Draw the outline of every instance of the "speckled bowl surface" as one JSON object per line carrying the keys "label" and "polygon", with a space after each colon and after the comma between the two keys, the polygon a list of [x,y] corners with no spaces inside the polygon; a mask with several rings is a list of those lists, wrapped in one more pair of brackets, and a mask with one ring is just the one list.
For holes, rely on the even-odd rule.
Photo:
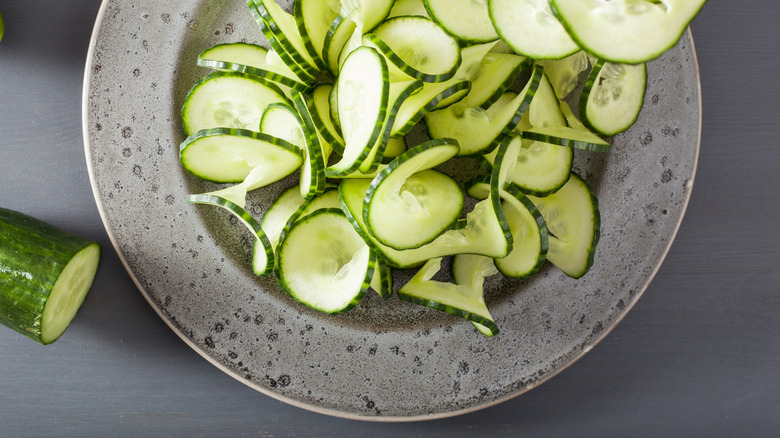
{"label": "speckled bowl surface", "polygon": [[[86,155],[93,188],[106,229],[134,281],[155,310],[185,342],[226,373],[265,394],[300,407],[336,416],[383,421],[396,421],[438,418],[477,410],[521,394],[547,380],[590,350],[632,307],[657,271],[676,233],[689,198],[699,150],[701,112],[697,64],[690,34],[686,33],[679,44],[650,65],[645,107],[635,127],[615,138],[613,150],[607,154],[576,151],[576,169],[594,186],[600,203],[602,234],[592,271],[580,280],[569,279],[549,264],[528,281],[488,278],[486,300],[502,333],[491,339],[479,335],[467,321],[392,298],[386,302],[371,293],[352,311],[338,316],[323,315],[296,303],[278,287],[274,278],[255,278],[250,269],[250,235],[223,210],[188,204],[185,195],[216,188],[185,173],[178,161],[178,144],[184,139],[179,112],[186,92],[206,71],[195,66],[197,54],[216,43],[242,41],[267,44],[243,0],[214,2],[200,0],[138,1],[105,0],[98,17],[87,62],[83,106]],[[294,179],[289,179],[251,195],[251,212],[260,217],[278,193]],[[406,278],[399,272],[396,287]]]}

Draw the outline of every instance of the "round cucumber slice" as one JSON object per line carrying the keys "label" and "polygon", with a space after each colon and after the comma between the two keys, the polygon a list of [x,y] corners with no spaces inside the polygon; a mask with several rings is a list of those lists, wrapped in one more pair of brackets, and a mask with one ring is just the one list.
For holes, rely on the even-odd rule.
{"label": "round cucumber slice", "polygon": [[567,275],[573,278],[579,278],[585,275],[593,264],[596,249],[600,234],[600,216],[597,199],[590,185],[577,174],[573,172],[567,183],[555,193],[543,198],[528,196],[541,213],[547,225],[549,235],[549,247],[547,259]]}
{"label": "round cucumber slice", "polygon": [[635,64],[620,64],[599,60],[593,68],[587,80],[579,101],[579,111],[581,115],[581,121],[589,128],[605,136],[612,136],[625,131],[635,123],[643,106],[647,81],[647,71],[645,63]]}
{"label": "round cucumber slice", "polygon": [[232,71],[262,78],[288,88],[307,92],[311,87],[303,82],[288,68],[282,63],[268,61],[275,57],[275,53],[271,54],[268,49],[253,44],[238,42],[240,43],[231,43],[219,44],[207,49],[199,55],[197,62],[198,66],[225,71]]}
{"label": "round cucumber slice", "polygon": [[393,66],[401,72],[398,76],[404,75],[427,82],[440,82],[445,81],[453,77],[459,68],[461,61],[461,52],[458,42],[434,22],[424,17],[413,16],[391,18],[378,26],[371,33],[363,37],[363,43],[377,48],[388,60]]}
{"label": "round cucumber slice", "polygon": [[457,144],[447,139],[429,141],[407,151],[395,159],[375,177],[365,195],[363,217],[371,234],[384,244],[398,250],[414,249],[432,241],[453,223],[459,216],[463,206],[463,195],[457,182],[445,174],[430,169],[455,156],[459,150]]}
{"label": "round cucumber slice", "polygon": [[490,18],[499,35],[516,53],[536,59],[559,59],[571,55],[581,48],[574,42],[565,29],[552,12],[548,0],[487,0]]}
{"label": "round cucumber slice", "polygon": [[253,188],[257,188],[269,183],[277,181],[298,169],[302,163],[302,154],[299,148],[286,141],[269,135],[246,130],[222,128],[217,128],[199,131],[187,138],[180,146],[180,162],[189,172],[205,180],[221,183],[234,183],[241,182],[257,167],[262,168],[264,175]]}
{"label": "round cucumber slice", "polygon": [[217,72],[207,76],[195,84],[187,96],[181,112],[185,134],[190,135],[200,130],[219,127],[257,130],[264,110],[269,104],[277,102],[289,102],[276,85],[265,79],[240,73]]}
{"label": "round cucumber slice", "polygon": [[279,260],[278,276],[281,285],[295,300],[316,310],[327,313],[339,313],[354,307],[362,298],[368,290],[375,269],[369,248],[354,230],[340,209],[328,208],[318,210],[294,224],[279,245]]}
{"label": "round cucumber slice", "polygon": [[493,41],[499,38],[488,14],[487,2],[470,0],[424,0],[425,8],[432,19],[449,33],[465,43],[469,44]]}
{"label": "round cucumber slice", "polygon": [[652,60],[677,43],[686,28],[699,12],[706,0],[549,0],[552,10],[575,41],[586,50],[599,58],[614,62],[634,64]]}

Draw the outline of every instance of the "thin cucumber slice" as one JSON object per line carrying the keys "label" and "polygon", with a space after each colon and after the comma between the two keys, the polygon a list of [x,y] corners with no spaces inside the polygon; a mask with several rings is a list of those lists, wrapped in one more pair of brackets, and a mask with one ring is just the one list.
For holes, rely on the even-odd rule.
{"label": "thin cucumber slice", "polygon": [[579,112],[581,116],[581,120],[588,128],[606,136],[613,136],[625,131],[635,123],[643,106],[647,82],[647,71],[645,62],[633,65],[627,64],[620,64],[599,60],[594,66],[587,80],[579,101]]}
{"label": "thin cucumber slice", "polygon": [[331,117],[329,98],[334,87],[330,84],[320,84],[314,88],[311,98],[308,99],[309,105],[309,111],[315,126],[327,144],[329,144],[333,150],[340,154],[344,153],[344,140]]}
{"label": "thin cucumber slice", "polygon": [[567,275],[573,278],[579,278],[585,275],[593,264],[597,245],[600,235],[600,217],[597,199],[591,187],[577,173],[573,173],[567,183],[555,193],[543,198],[529,197],[544,217],[549,233],[549,247],[547,259]]}
{"label": "thin cucumber slice", "polygon": [[535,61],[544,67],[544,71],[551,83],[557,97],[562,100],[566,98],[580,83],[580,74],[587,70],[590,64],[589,60],[590,56],[583,49],[573,54],[564,58],[555,60],[541,60]]}
{"label": "thin cucumber slice", "polygon": [[322,57],[328,67],[329,71],[334,77],[338,76],[340,64],[339,60],[344,47],[355,31],[357,26],[355,22],[343,15],[339,15],[333,21],[326,35],[323,48]]}
{"label": "thin cucumber slice", "polygon": [[294,224],[279,245],[278,272],[279,283],[295,300],[316,310],[327,313],[336,313],[343,312],[355,306],[361,300],[368,290],[375,268],[369,248],[355,232],[341,209],[319,209]]}
{"label": "thin cucumber slice", "polygon": [[231,71],[259,77],[268,80],[285,87],[305,92],[311,88],[308,84],[304,83],[290,70],[285,65],[282,69],[276,64],[268,63],[268,49],[252,44],[239,42],[221,44],[211,47],[200,54],[197,61],[198,66],[225,71]]}
{"label": "thin cucumber slice", "polygon": [[375,267],[374,276],[372,279],[370,286],[376,293],[385,300],[389,299],[392,296],[394,283],[392,269],[383,258],[378,256],[374,252],[371,256],[375,258]]}
{"label": "thin cucumber slice", "polygon": [[386,164],[388,163],[408,150],[408,146],[405,137],[401,137],[391,138],[388,139],[387,147],[386,145],[382,162]]}
{"label": "thin cucumber slice", "polygon": [[326,155],[329,155],[331,151],[327,146],[321,144],[318,132],[314,124],[305,99],[301,93],[293,91],[292,96],[295,107],[305,139],[304,160],[300,173],[300,183],[301,195],[306,198],[312,197],[322,193],[325,188],[325,179]]}
{"label": "thin cucumber slice", "polygon": [[362,30],[363,34],[369,32],[386,20],[394,4],[395,0],[342,0],[341,15],[348,17],[356,23]]}
{"label": "thin cucumber slice", "polygon": [[[80,236],[75,235],[19,212],[0,208],[0,323],[44,345],[54,342],[61,336],[70,324],[87,296],[97,272],[101,256],[101,248],[99,244]],[[2,17],[0,17],[0,37],[2,33]]]}
{"label": "thin cucumber slice", "polygon": [[297,170],[303,162],[300,149],[288,142],[269,135],[241,129],[215,128],[199,131],[187,138],[180,146],[180,161],[187,171],[205,180],[221,183],[235,183],[242,182],[254,168],[262,168],[263,176],[250,190],[279,180]]}
{"label": "thin cucumber slice", "polygon": [[280,237],[289,220],[298,210],[303,205],[306,200],[300,196],[300,189],[296,186],[291,186],[280,194],[274,201],[263,216],[260,224],[264,230],[271,244],[272,248],[276,248]]}
{"label": "thin cucumber slice", "polygon": [[584,126],[573,113],[566,102],[561,101],[559,107],[569,126],[544,126],[532,127],[523,131],[522,135],[524,139],[557,145],[564,146],[596,152],[608,152],[611,148],[611,144],[594,133]]}
{"label": "thin cucumber slice", "polygon": [[282,139],[296,146],[301,149],[305,148],[306,140],[300,118],[294,108],[286,103],[275,103],[268,106],[263,113],[259,126],[259,132]]}
{"label": "thin cucumber slice", "polygon": [[443,82],[453,77],[460,66],[461,60],[461,54],[458,42],[438,26],[431,20],[424,17],[413,16],[391,18],[374,29],[371,34],[363,36],[363,44],[375,47],[381,52],[396,69],[412,78],[419,79],[425,82]]}
{"label": "thin cucumber slice", "polygon": [[257,77],[238,73],[216,72],[207,76],[196,83],[187,95],[181,112],[185,134],[190,135],[200,130],[219,127],[257,130],[264,110],[268,105],[278,102],[289,102],[281,90],[270,81]]}
{"label": "thin cucumber slice", "polygon": [[306,66],[304,62],[299,63],[300,59],[296,59],[292,54],[288,52],[289,42],[283,35],[281,41],[277,36],[274,30],[279,31],[278,27],[275,27],[273,31],[266,21],[255,0],[247,0],[247,5],[252,15],[259,27],[261,31],[268,41],[273,51],[283,63],[288,68],[303,82],[313,84],[317,82],[317,73],[310,67]]}
{"label": "thin cucumber slice", "polygon": [[[517,186],[511,183],[501,191],[502,203],[502,208],[511,232],[513,240],[513,248],[506,257],[493,259],[496,266],[503,275],[509,278],[525,278],[529,277],[538,271],[544,263],[549,246],[549,239],[546,224],[541,214],[531,200],[523,194]],[[470,183],[466,193],[477,199],[484,199],[489,196],[491,188],[490,179],[484,176],[480,176]]]}
{"label": "thin cucumber slice", "polygon": [[382,244],[398,250],[414,249],[432,241],[455,222],[461,213],[463,205],[462,193],[456,181],[441,172],[429,170],[455,156],[459,149],[457,144],[447,140],[431,140],[407,151],[392,161],[372,182],[365,195],[363,217],[370,233]]}
{"label": "thin cucumber slice", "polygon": [[598,152],[608,152],[611,148],[611,144],[598,137],[597,135],[569,127],[536,127],[522,132],[522,137],[529,140],[574,148]]}
{"label": "thin cucumber slice", "polygon": [[399,137],[409,133],[425,115],[433,111],[443,102],[451,98],[460,96],[462,98],[470,89],[470,82],[467,80],[451,80],[446,82],[436,83],[425,83],[422,89],[417,93],[406,99],[397,112],[391,134],[392,137]]}
{"label": "thin cucumber slice", "polygon": [[507,92],[487,110],[477,107],[469,107],[461,102],[452,105],[445,109],[429,113],[424,118],[428,133],[433,138],[454,138],[460,145],[461,149],[460,156],[482,155],[488,153],[500,143],[506,135],[510,134],[523,117],[530,104],[542,78],[542,69],[535,65],[528,82],[519,94]]}
{"label": "thin cucumber slice", "polygon": [[[504,140],[512,143],[510,147],[516,148],[516,160],[513,164],[514,167],[509,176],[509,181],[518,186],[524,193],[539,196],[544,196],[554,192],[565,184],[570,174],[574,156],[571,148],[553,144],[522,139],[519,134],[513,135]],[[528,130],[535,126],[544,127],[566,126],[567,122],[560,108],[559,101],[545,75],[541,81],[527,112],[527,123],[531,124],[521,129]],[[488,154],[483,158],[492,166],[495,159],[495,154]]]}
{"label": "thin cucumber slice", "polygon": [[[320,209],[333,208],[339,209],[340,205],[337,188],[334,185],[326,188],[322,194],[309,198],[305,199],[299,206],[288,218],[284,226],[281,230],[277,239],[277,243],[283,241],[291,228],[298,221]],[[291,207],[295,202],[290,202]]]}
{"label": "thin cucumber slice", "polygon": [[423,0],[396,0],[387,18],[392,18],[402,16],[420,16],[430,18],[424,4]]}
{"label": "thin cucumber slice", "polygon": [[487,53],[483,58],[476,73],[473,78],[470,92],[463,99],[464,105],[471,107],[481,107],[487,109],[500,98],[503,94],[515,81],[521,72],[530,66],[530,60],[525,57],[513,54],[507,54]]}
{"label": "thin cucumber slice", "polygon": [[[396,116],[401,106],[411,95],[422,88],[423,82],[418,80],[410,81],[390,83],[388,104],[388,108],[381,134],[359,168],[359,172],[370,173],[376,170],[379,165],[384,161],[385,153],[386,149],[390,143],[390,139]],[[404,144],[404,150],[406,149]]]}
{"label": "thin cucumber slice", "polygon": [[391,266],[399,268],[408,268],[420,265],[429,259],[463,253],[481,254],[490,257],[504,257],[512,249],[511,233],[501,210],[499,196],[493,196],[478,203],[474,207],[467,215],[465,221],[459,222],[449,230],[444,232],[432,242],[415,249],[399,251],[384,245],[370,234],[363,219],[363,202],[366,192],[371,184],[371,179],[342,179],[339,186],[339,195],[342,208],[351,224],[373,251],[386,259]]}
{"label": "thin cucumber slice", "polygon": [[569,35],[566,30],[553,13],[547,0],[487,0],[490,18],[497,32],[506,43],[517,53],[536,59],[559,59],[570,55],[581,49],[578,45]]}
{"label": "thin cucumber slice", "polygon": [[511,278],[526,278],[536,273],[544,264],[549,245],[547,227],[543,217],[531,200],[524,196],[516,186],[510,185],[502,191],[502,208],[513,237],[513,249],[506,257],[495,259],[495,265],[504,276]]}
{"label": "thin cucumber slice", "polygon": [[[541,142],[524,140],[519,136],[510,136],[508,141],[520,142],[521,144],[514,168],[509,178],[510,182],[518,187],[523,193],[543,197],[555,192],[567,182],[571,173],[574,155],[572,148]],[[485,157],[488,162],[492,164],[493,157],[489,155]]]}
{"label": "thin cucumber slice", "polygon": [[392,135],[394,137],[404,135],[410,131],[427,113],[438,109],[442,109],[463,99],[471,91],[471,81],[478,73],[480,64],[495,43],[488,43],[466,47],[461,50],[461,64],[453,78],[443,82],[431,83],[425,82],[421,90],[406,100],[399,110],[394,125]]}
{"label": "thin cucumber slice", "polygon": [[425,7],[430,17],[450,34],[467,44],[486,42],[497,40],[499,37],[489,17],[486,1],[462,0],[424,0]]}
{"label": "thin cucumber slice", "polygon": [[[470,254],[459,254],[454,257],[451,267],[453,277],[456,284],[463,285],[469,285],[473,290],[484,289],[484,278],[494,275],[498,273],[492,259],[483,256]],[[492,326],[486,326],[474,321],[470,321],[475,328],[482,334],[488,337],[496,336]]]}
{"label": "thin cucumber slice", "polygon": [[437,274],[441,268],[441,258],[436,258],[427,261],[413,277],[396,292],[401,300],[439,310],[479,324],[487,328],[492,335],[497,334],[499,330],[486,306],[484,298],[484,292],[481,287],[477,288],[472,285],[460,285],[432,280],[433,276]]}
{"label": "thin cucumber slice", "polygon": [[317,64],[309,53],[300,33],[294,16],[286,11],[274,0],[253,0],[258,12],[267,26],[269,31],[277,41],[279,46],[285,51],[295,65],[304,71],[310,76],[316,78],[320,72]]}
{"label": "thin cucumber slice", "polygon": [[682,34],[707,0],[549,0],[553,11],[568,32],[579,45],[599,58],[618,63],[637,64],[654,59],[678,42]]}
{"label": "thin cucumber slice", "polygon": [[[560,99],[558,99],[550,82],[545,74],[542,78],[528,111],[528,121],[532,127],[568,126],[567,120],[561,109]],[[526,130],[531,128],[525,127]]]}
{"label": "thin cucumber slice", "polygon": [[255,238],[253,250],[252,268],[255,275],[261,276],[268,275],[273,269],[274,265],[273,246],[264,231],[260,223],[248,212],[234,203],[224,198],[210,194],[197,194],[195,195],[188,195],[187,200],[191,203],[203,204],[215,206],[222,208],[228,211],[232,214],[252,232]]}
{"label": "thin cucumber slice", "polygon": [[338,95],[337,105],[340,123],[345,142],[344,153],[340,161],[326,169],[326,174],[331,177],[351,173],[359,167],[376,143],[382,133],[386,116],[389,93],[389,86],[387,66],[384,57],[371,47],[360,47],[349,55],[340,72],[337,83]]}
{"label": "thin cucumber slice", "polygon": [[327,71],[328,68],[322,56],[326,36],[333,21],[338,16],[341,9],[341,0],[298,0],[293,3],[293,15],[298,28],[298,32],[302,39],[303,44],[309,55],[320,71]]}

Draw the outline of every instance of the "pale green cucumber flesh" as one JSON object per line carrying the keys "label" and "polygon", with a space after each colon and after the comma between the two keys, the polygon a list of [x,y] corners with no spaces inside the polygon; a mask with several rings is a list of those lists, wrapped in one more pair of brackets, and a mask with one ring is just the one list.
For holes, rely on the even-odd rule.
{"label": "pale green cucumber flesh", "polygon": [[596,64],[587,80],[579,102],[579,110],[582,122],[590,129],[606,136],[613,136],[625,131],[635,123],[643,106],[647,81],[647,72],[645,63],[633,65],[627,64],[618,64],[600,60]]}
{"label": "pale green cucumber flesh", "polygon": [[355,232],[340,209],[321,209],[294,224],[280,244],[278,274],[281,285],[295,300],[312,308],[327,313],[336,313],[346,311],[358,303],[366,293],[373,275],[374,267],[369,248]]}
{"label": "pale green cucumber flesh", "polygon": [[469,286],[430,280],[441,268],[441,258],[435,258],[427,261],[413,278],[398,290],[398,297],[402,300],[439,310],[480,324],[488,328],[492,334],[498,333],[498,328],[492,318],[485,303],[482,288],[476,289]]}
{"label": "pale green cucumber flesh", "polygon": [[490,18],[497,32],[508,45],[513,48],[515,52],[535,59],[558,59],[571,55],[580,49],[577,43],[573,41],[563,26],[554,15],[547,0],[487,0]]}
{"label": "pale green cucumber flesh", "polygon": [[288,102],[281,90],[271,82],[257,77],[236,73],[217,72],[206,77],[195,84],[185,99],[181,114],[186,135],[191,135],[200,130],[221,127],[254,130],[258,130],[260,120],[263,112],[268,105],[277,102]]}
{"label": "pale green cucumber flesh", "polygon": [[648,61],[657,57],[677,43],[685,30],[699,12],[706,0],[678,0],[648,1],[624,0],[549,0],[552,10],[576,42],[585,49],[599,58],[619,63],[635,64]]}
{"label": "pale green cucumber flesh", "polygon": [[283,178],[296,170],[303,163],[300,149],[288,142],[268,135],[251,131],[236,129],[215,128],[199,131],[186,139],[180,147],[180,159],[183,166],[191,173],[205,180],[221,183],[241,183],[256,167],[262,167],[265,177],[250,189],[260,187]]}
{"label": "pale green cucumber flesh", "polygon": [[548,260],[570,277],[579,278],[586,274],[592,265],[594,260],[596,248],[600,235],[600,217],[597,199],[591,187],[580,177],[573,172],[568,182],[557,192],[543,198],[529,197],[544,217],[550,235],[549,240]]}
{"label": "pale green cucumber flesh", "polygon": [[424,4],[429,16],[453,36],[466,43],[475,43],[493,41],[499,38],[489,16],[486,1],[460,0],[424,0]]}

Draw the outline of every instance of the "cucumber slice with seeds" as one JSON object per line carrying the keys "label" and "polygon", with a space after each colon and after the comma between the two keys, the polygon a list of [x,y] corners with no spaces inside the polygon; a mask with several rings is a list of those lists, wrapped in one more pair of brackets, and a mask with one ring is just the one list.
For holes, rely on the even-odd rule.
{"label": "cucumber slice with seeds", "polygon": [[558,99],[565,99],[580,83],[580,74],[588,69],[590,56],[587,52],[581,50],[573,54],[564,58],[555,60],[542,60],[534,61],[543,66]]}
{"label": "cucumber slice with seeds", "polygon": [[579,112],[581,116],[581,121],[589,128],[605,136],[613,136],[625,131],[635,123],[643,106],[647,81],[647,72],[645,63],[633,65],[612,63],[600,59],[594,66],[587,80],[579,101]]}
{"label": "cucumber slice with seeds", "polygon": [[499,144],[518,124],[527,110],[540,83],[542,76],[542,69],[535,65],[531,77],[520,93],[507,92],[487,110],[477,107],[469,107],[460,102],[445,109],[429,113],[424,118],[429,135],[433,138],[455,138],[461,147],[460,156],[482,155],[489,152]]}
{"label": "cucumber slice with seeds", "polygon": [[456,144],[448,140],[432,140],[409,150],[392,161],[372,182],[365,195],[363,212],[364,222],[373,236],[384,245],[400,250],[417,248],[432,241],[457,220],[462,210],[463,198],[460,188],[456,181],[444,174],[430,169],[448,160],[457,154],[459,149]]}
{"label": "cucumber slice with seeds", "polygon": [[260,120],[266,107],[272,103],[288,101],[279,88],[271,82],[262,78],[238,73],[216,72],[207,76],[196,83],[187,95],[181,112],[185,134],[190,135],[200,130],[219,127],[258,130]]}
{"label": "cucumber slice with seeds", "polygon": [[336,313],[343,312],[355,306],[367,292],[375,269],[374,261],[368,247],[356,233],[340,209],[319,209],[294,224],[279,245],[278,268],[279,283],[295,300],[316,310],[327,313]]}
{"label": "cucumber slice with seeds", "polygon": [[493,257],[504,257],[511,249],[511,234],[500,207],[500,201],[497,195],[476,204],[466,217],[465,221],[459,222],[449,230],[444,232],[432,242],[415,249],[399,251],[382,244],[371,235],[363,219],[363,210],[365,194],[371,184],[371,179],[342,179],[339,186],[339,194],[342,208],[351,224],[373,251],[386,259],[391,266],[399,268],[407,268],[417,266],[429,259],[463,253],[473,253]]}
{"label": "cucumber slice with seeds", "polygon": [[363,37],[363,44],[374,47],[384,55],[392,66],[402,73],[395,75],[400,77],[404,75],[427,82],[440,82],[445,81],[453,77],[460,66],[461,60],[460,48],[456,40],[444,31],[431,20],[423,17],[416,16],[395,17],[384,22],[368,34]]}
{"label": "cucumber slice with seeds", "polygon": [[198,66],[225,71],[231,71],[259,77],[273,82],[281,86],[306,92],[311,87],[303,82],[290,70],[286,66],[281,67],[276,63],[268,63],[269,52],[266,48],[252,44],[244,43],[226,43],[211,47],[200,54],[197,61]]}
{"label": "cucumber slice with seeds", "polygon": [[473,79],[470,91],[463,100],[464,105],[471,107],[480,107],[486,109],[496,102],[515,81],[521,72],[530,66],[530,60],[522,56],[511,54],[505,54],[487,53],[483,58]]}
{"label": "cucumber slice with seeds", "polygon": [[706,0],[549,0],[551,8],[568,32],[579,45],[599,58],[618,63],[636,64],[654,59],[676,44],[685,30],[703,6]]}
{"label": "cucumber slice with seeds", "polygon": [[547,0],[487,0],[490,18],[497,32],[506,43],[517,53],[536,59],[561,59],[574,53],[581,49],[572,39],[553,13]]}
{"label": "cucumber slice with seeds", "polygon": [[326,174],[331,177],[336,177],[353,172],[364,160],[381,135],[386,115],[389,96],[389,87],[387,67],[385,60],[377,51],[369,47],[361,47],[350,54],[340,72],[337,83],[338,95],[337,104],[340,124],[345,143],[344,153],[340,161],[326,169]]}
{"label": "cucumber slice with seeds", "polygon": [[220,183],[235,183],[242,182],[252,170],[259,167],[265,174],[253,188],[259,187],[279,180],[297,170],[302,163],[301,152],[299,148],[284,140],[264,134],[246,130],[222,128],[216,128],[199,131],[187,138],[180,146],[180,161],[186,170],[204,180]]}
{"label": "cucumber slice with seeds", "polygon": [[567,183],[555,193],[543,198],[529,197],[544,217],[549,233],[549,247],[547,259],[567,275],[573,278],[579,278],[585,275],[593,264],[596,249],[600,234],[600,217],[597,199],[591,187],[577,173],[573,173]]}
{"label": "cucumber slice with seeds", "polygon": [[493,41],[499,38],[489,16],[486,2],[470,0],[424,0],[425,7],[430,17],[450,34],[467,44],[479,43]]}

